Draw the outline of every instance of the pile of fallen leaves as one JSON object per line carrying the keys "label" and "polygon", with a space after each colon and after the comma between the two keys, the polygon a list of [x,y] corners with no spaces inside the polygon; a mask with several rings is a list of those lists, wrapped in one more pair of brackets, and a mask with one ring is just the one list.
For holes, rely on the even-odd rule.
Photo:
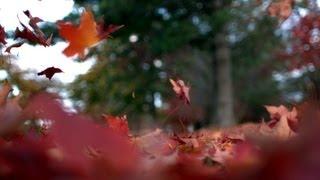
{"label": "pile of fallen leaves", "polygon": [[5,82],[0,91],[0,178],[42,179],[71,178],[98,179],[305,179],[316,179],[320,175],[318,169],[320,165],[320,139],[320,106],[315,102],[304,103],[291,109],[281,106],[265,106],[270,115],[270,121],[257,124],[245,124],[225,129],[203,130],[198,132],[177,134],[158,129],[150,130],[142,134],[131,135],[126,116],[116,117],[109,115],[102,115],[103,123],[99,123],[84,115],[66,110],[57,95],[44,92],[33,94],[23,106],[19,105],[19,97],[8,97],[11,90],[10,84]]}

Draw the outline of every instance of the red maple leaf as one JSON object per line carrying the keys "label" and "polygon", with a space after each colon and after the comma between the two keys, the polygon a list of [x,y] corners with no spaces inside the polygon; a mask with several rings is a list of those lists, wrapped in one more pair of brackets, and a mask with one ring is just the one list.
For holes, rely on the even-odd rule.
{"label": "red maple leaf", "polygon": [[189,95],[190,87],[185,85],[184,81],[180,80],[181,79],[174,80],[170,79],[170,83],[172,84],[173,88],[173,89],[179,98],[185,102],[186,104],[190,104],[190,97]]}
{"label": "red maple leaf", "polygon": [[81,16],[79,26],[74,25],[70,22],[64,22],[62,21],[58,22],[59,34],[70,43],[64,50],[63,52],[67,57],[73,56],[78,54],[80,58],[85,58],[85,50],[95,45],[102,40],[109,37],[111,33],[117,30],[123,26],[117,26],[111,25],[106,28],[102,23],[97,24],[94,19],[93,14],[89,11],[84,11]]}
{"label": "red maple leaf", "polygon": [[51,80],[51,79],[55,73],[59,73],[63,72],[61,69],[53,67],[50,67],[36,74],[39,75],[37,76],[44,75],[50,80]]}
{"label": "red maple leaf", "polygon": [[119,117],[117,116],[103,115],[103,116],[107,123],[109,127],[110,128],[119,133],[125,135],[129,135],[129,129],[128,125],[127,118],[126,116]]}
{"label": "red maple leaf", "polygon": [[7,43],[5,39],[6,37],[5,31],[3,27],[0,25],[0,43],[2,43],[4,45]]}

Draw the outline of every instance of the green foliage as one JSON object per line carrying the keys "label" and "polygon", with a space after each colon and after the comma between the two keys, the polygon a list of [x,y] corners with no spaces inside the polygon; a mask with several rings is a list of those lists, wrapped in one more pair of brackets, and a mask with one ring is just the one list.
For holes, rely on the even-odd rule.
{"label": "green foliage", "polygon": [[242,118],[248,118],[246,113],[252,114],[249,119],[240,119],[243,121],[248,121],[259,120],[262,112],[264,111],[260,104],[268,104],[277,103],[281,93],[278,87],[279,83],[274,80],[273,75],[274,71],[279,68],[280,62],[275,59],[272,53],[279,46],[280,38],[274,34],[274,28],[269,28],[275,26],[275,22],[268,17],[264,17],[250,23],[254,28],[248,31],[244,38],[234,44],[233,49],[233,74],[235,86],[235,96],[242,104],[246,104],[244,110],[240,111],[248,111],[243,113]]}
{"label": "green foliage", "polygon": [[[81,76],[69,87],[73,99],[77,100],[86,111],[96,115],[103,113],[120,114],[127,113],[130,119],[138,119],[146,115],[150,115],[157,119],[162,114],[164,106],[158,109],[154,103],[156,97],[160,94],[163,104],[169,103],[169,97],[173,96],[168,78],[173,77],[181,77],[191,84],[191,94],[195,105],[207,111],[213,111],[216,97],[214,85],[215,74],[214,55],[215,51],[214,42],[215,35],[221,31],[226,29],[229,37],[235,37],[230,41],[233,63],[233,76],[235,83],[235,91],[238,102],[245,103],[248,108],[271,102],[279,93],[277,89],[277,83],[273,80],[271,70],[266,74],[258,74],[259,71],[265,68],[263,64],[267,63],[273,59],[272,52],[276,45],[277,38],[274,33],[274,22],[265,17],[261,11],[259,16],[251,14],[253,10],[259,10],[255,3],[238,1],[192,0],[179,1],[147,0],[138,1],[126,0],[104,0],[100,1],[78,0],[78,4],[91,6],[98,18],[102,16],[107,24],[124,24],[124,28],[113,34],[115,38],[107,42],[105,46],[97,48],[97,62],[88,75]],[[162,66],[157,68],[154,64],[156,59],[161,59]],[[135,34],[138,38],[136,42],[130,42],[129,37]],[[249,108],[249,111],[256,111],[255,109]],[[238,118],[246,115],[240,114]],[[204,118],[209,118],[205,114]]]}

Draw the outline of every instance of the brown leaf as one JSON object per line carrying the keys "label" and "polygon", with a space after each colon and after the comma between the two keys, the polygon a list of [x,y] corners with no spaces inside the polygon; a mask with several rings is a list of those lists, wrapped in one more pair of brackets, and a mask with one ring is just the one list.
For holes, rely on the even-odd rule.
{"label": "brown leaf", "polygon": [[5,41],[6,35],[4,28],[0,25],[0,43],[4,44],[3,45],[7,44],[6,39]]}
{"label": "brown leaf", "polygon": [[24,11],[24,13],[29,19],[29,25],[32,27],[33,31],[31,30],[25,25],[21,22],[19,23],[22,25],[23,29],[22,31],[18,28],[17,27],[15,31],[15,35],[14,39],[20,38],[25,39],[31,42],[40,44],[46,47],[47,46],[51,45],[51,38],[49,38],[47,39],[43,32],[41,30],[38,26],[37,23],[42,22],[43,20],[37,17],[32,17],[32,16],[28,10],[26,11]]}
{"label": "brown leaf", "polygon": [[50,80],[51,80],[51,79],[54,75],[56,73],[62,73],[63,71],[61,69],[53,67],[50,67],[36,74],[39,75],[37,76],[44,75]]}
{"label": "brown leaf", "polygon": [[20,42],[18,42],[13,44],[6,48],[5,52],[10,53],[11,53],[11,49],[14,48],[22,47],[21,46],[25,43],[22,41]]}

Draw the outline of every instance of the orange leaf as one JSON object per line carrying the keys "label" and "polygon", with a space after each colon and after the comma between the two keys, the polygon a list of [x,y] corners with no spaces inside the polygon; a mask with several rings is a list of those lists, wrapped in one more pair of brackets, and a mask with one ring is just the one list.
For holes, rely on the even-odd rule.
{"label": "orange leaf", "polygon": [[119,117],[117,116],[103,115],[103,116],[107,122],[108,126],[115,131],[121,134],[125,135],[129,135],[129,129],[127,120],[126,116]]}
{"label": "orange leaf", "polygon": [[63,21],[58,22],[59,33],[65,40],[69,41],[69,43],[68,47],[64,49],[63,53],[68,57],[73,56],[78,54],[80,58],[84,58],[85,56],[85,50],[95,45],[100,41],[103,39],[108,37],[110,33],[114,32],[115,31],[121,27],[113,26],[107,29],[103,29],[100,24],[97,24],[94,19],[93,14],[89,11],[84,11],[81,16],[79,26],[74,25],[70,22],[61,22]]}

